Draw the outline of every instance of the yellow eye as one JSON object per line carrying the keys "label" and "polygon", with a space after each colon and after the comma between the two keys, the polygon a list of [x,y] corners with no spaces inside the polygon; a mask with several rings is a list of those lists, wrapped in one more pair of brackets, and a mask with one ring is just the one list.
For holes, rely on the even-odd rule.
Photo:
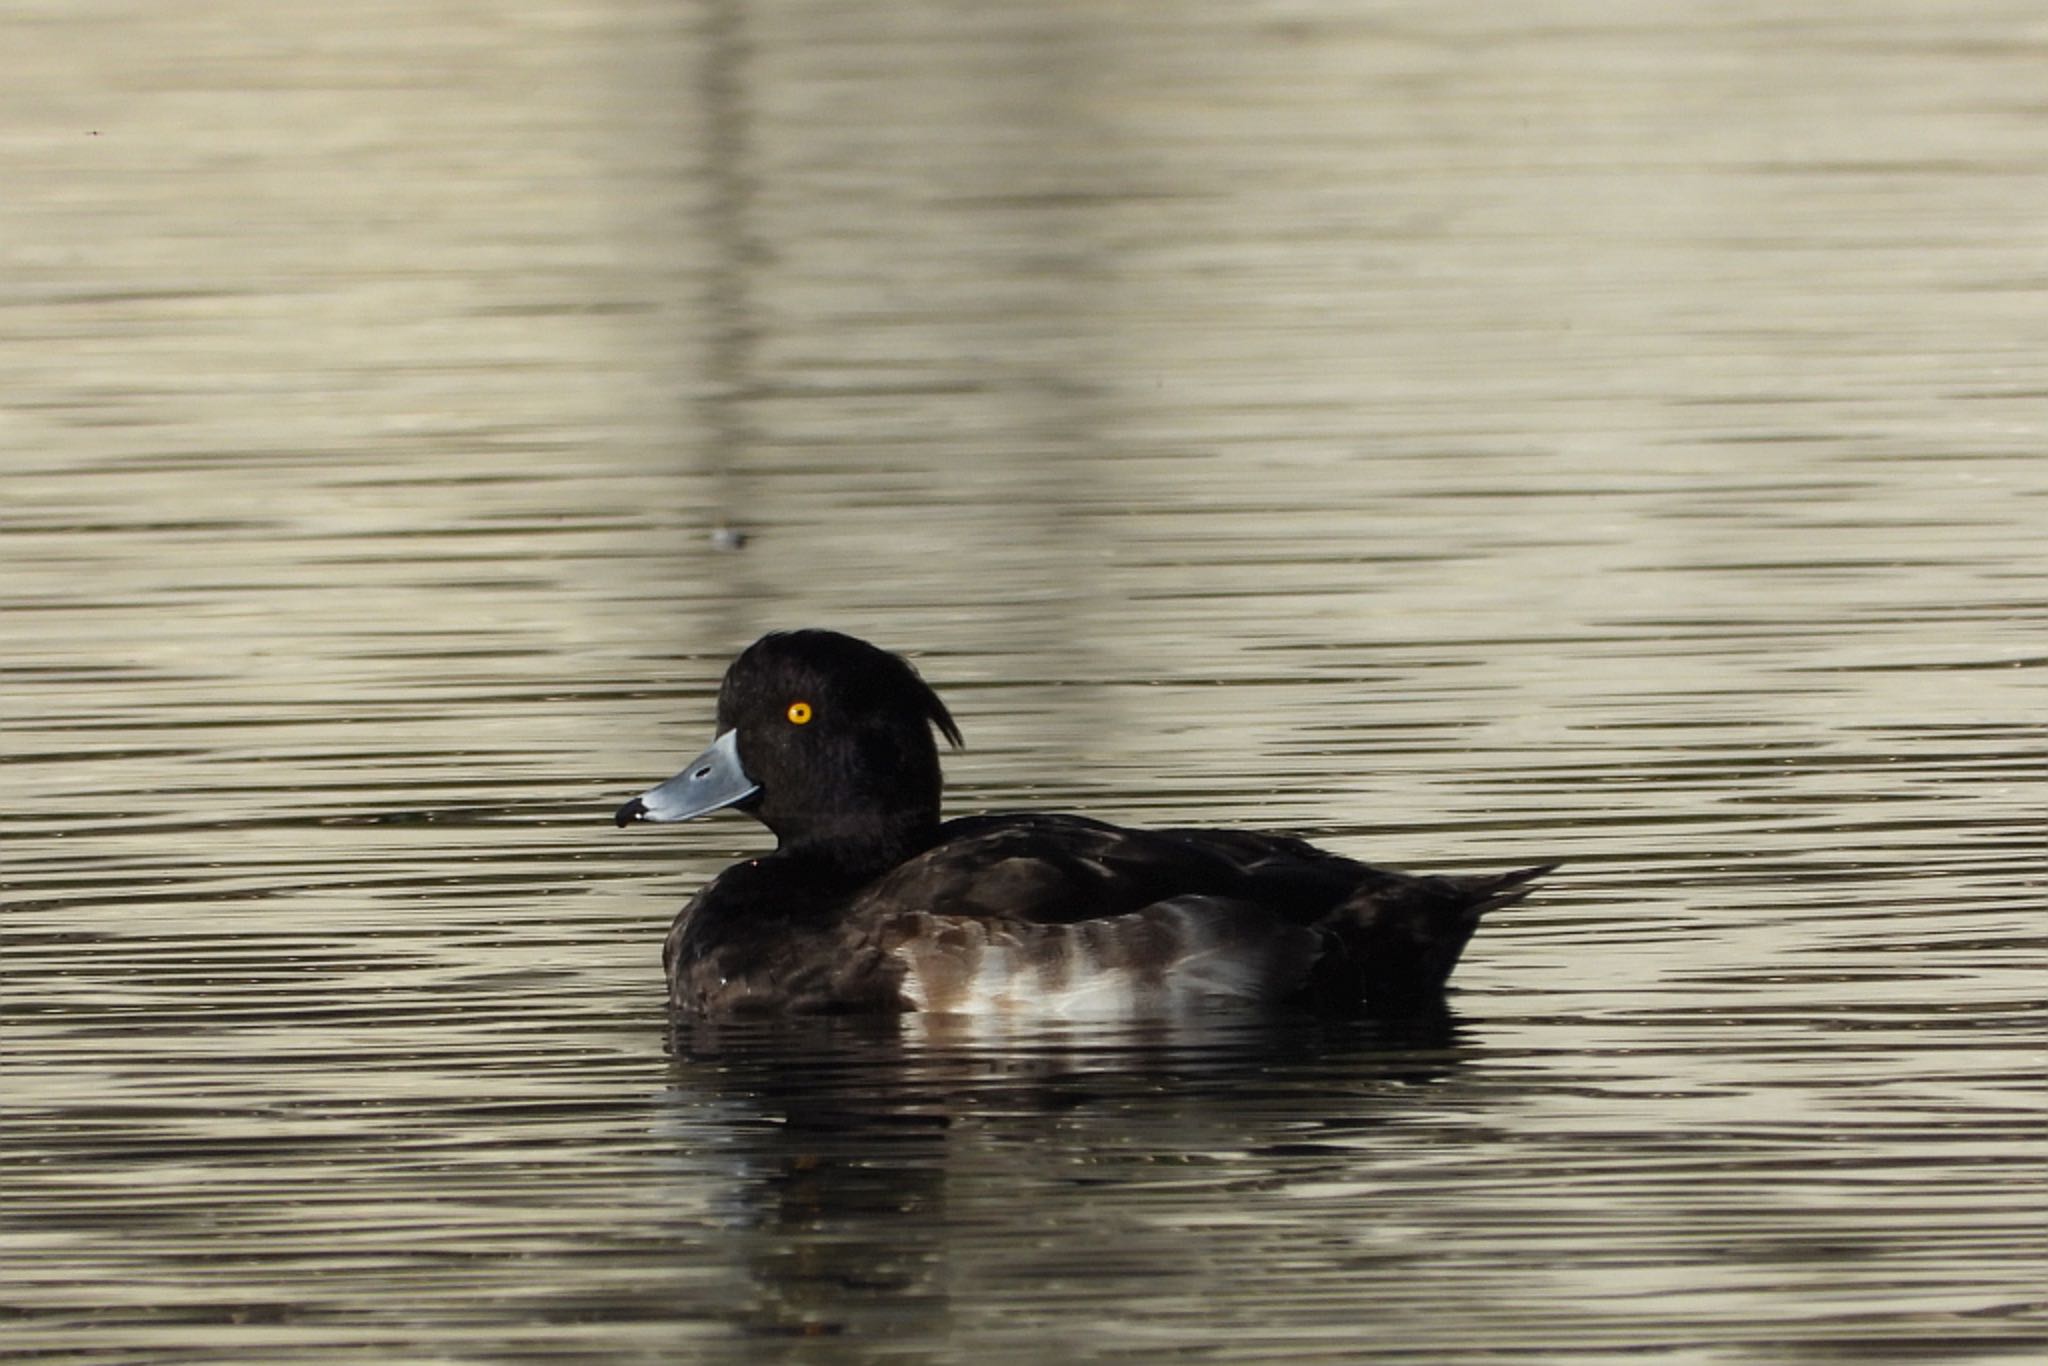
{"label": "yellow eye", "polygon": [[797,701],[790,704],[786,713],[787,719],[792,723],[798,725],[805,725],[812,719],[813,711],[811,705],[804,701]]}

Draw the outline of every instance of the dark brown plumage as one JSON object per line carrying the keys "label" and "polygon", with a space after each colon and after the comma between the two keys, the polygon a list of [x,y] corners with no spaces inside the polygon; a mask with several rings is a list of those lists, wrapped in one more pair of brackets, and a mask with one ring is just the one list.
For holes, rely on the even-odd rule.
{"label": "dark brown plumage", "polygon": [[765,636],[733,662],[718,695],[718,741],[674,779],[624,804],[616,820],[681,820],[729,805],[750,812],[779,837],[776,852],[729,867],[685,905],[668,938],[665,957],[672,1004],[691,1011],[924,1011],[1072,1017],[1144,1018],[1228,1004],[1398,1016],[1437,1008],[1450,972],[1483,914],[1520,899],[1548,865],[1485,876],[1416,876],[1370,867],[1285,835],[1243,831],[1123,828],[1077,816],[1027,812],[939,821],[940,772],[932,727],[957,744],[960,736],[943,704],[902,658],[836,632],[804,631]]}

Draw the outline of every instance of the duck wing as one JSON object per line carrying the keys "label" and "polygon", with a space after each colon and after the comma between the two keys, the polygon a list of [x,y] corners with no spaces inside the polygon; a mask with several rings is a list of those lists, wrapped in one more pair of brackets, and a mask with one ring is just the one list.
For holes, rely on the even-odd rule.
{"label": "duck wing", "polygon": [[1044,813],[1021,813],[957,819],[942,826],[937,844],[871,883],[858,898],[857,911],[923,910],[945,915],[1060,925],[1128,914],[1176,897],[1208,897],[1252,904],[1288,923],[1311,925],[1363,887],[1400,878],[1287,836],[1240,831],[1125,828],[1078,816]]}
{"label": "duck wing", "polygon": [[1326,1012],[1401,1015],[1439,1008],[1447,979],[1484,914],[1521,900],[1552,863],[1499,874],[1420,876],[1371,867],[1286,835],[1233,830],[1131,829],[1075,816],[1031,813],[958,819],[942,827],[940,842],[863,889],[847,916],[868,947],[905,973],[900,993],[908,1008],[983,1013],[1025,1008],[1056,1016],[1171,1014],[1207,1000],[1305,1004]]}

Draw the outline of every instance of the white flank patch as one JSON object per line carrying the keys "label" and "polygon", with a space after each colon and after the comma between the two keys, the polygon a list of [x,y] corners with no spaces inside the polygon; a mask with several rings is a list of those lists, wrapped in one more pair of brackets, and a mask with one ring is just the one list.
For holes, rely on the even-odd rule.
{"label": "white flank patch", "polygon": [[[1193,898],[1161,904],[1111,921],[1092,922],[1095,934],[1118,932],[1119,922],[1162,921],[1170,926],[1184,951],[1154,979],[1102,961],[1090,948],[1082,925],[1025,926],[1022,933],[1034,936],[1062,936],[1070,942],[1063,982],[1047,982],[1036,955],[1020,940],[1018,927],[987,923],[974,927],[984,940],[976,972],[957,996],[948,990],[946,1014],[1023,1019],[1125,1021],[1191,1013],[1216,1005],[1257,1003],[1274,995],[1276,972],[1287,958],[1287,945],[1225,932],[1232,908]],[[895,955],[907,970],[901,989],[906,1000],[918,1011],[932,1010],[932,995],[921,977],[914,952],[906,946]]]}

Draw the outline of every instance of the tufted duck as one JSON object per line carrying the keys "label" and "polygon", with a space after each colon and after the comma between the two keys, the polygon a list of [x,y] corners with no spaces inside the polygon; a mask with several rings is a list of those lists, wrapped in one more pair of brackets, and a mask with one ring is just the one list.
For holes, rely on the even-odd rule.
{"label": "tufted duck", "polygon": [[1022,1016],[1140,1018],[1226,1003],[1390,1016],[1430,1010],[1482,914],[1521,899],[1548,864],[1494,875],[1416,876],[1370,867],[1285,835],[1233,830],[1129,829],[1073,815],[1028,812],[940,820],[941,775],[934,728],[957,748],[961,737],[944,704],[904,658],[835,631],[806,630],[766,635],[733,661],[718,692],[716,741],[677,776],[622,805],[615,821],[681,821],[729,806],[748,812],[777,835],[775,852],[727,867],[682,909],[665,943],[670,1002],[691,1012],[788,1011],[1002,1013]]}

